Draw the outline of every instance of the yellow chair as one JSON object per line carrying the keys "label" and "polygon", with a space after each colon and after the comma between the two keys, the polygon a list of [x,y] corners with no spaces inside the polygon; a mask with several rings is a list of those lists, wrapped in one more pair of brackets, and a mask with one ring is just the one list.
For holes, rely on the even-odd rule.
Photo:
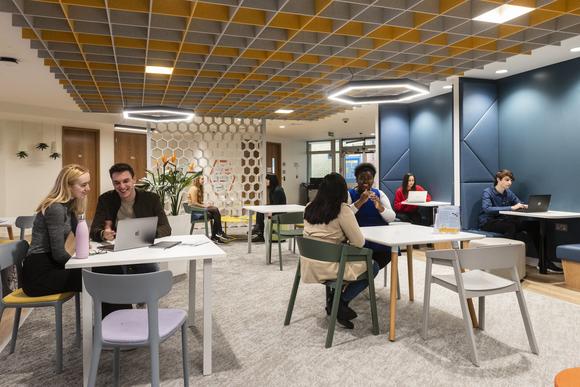
{"label": "yellow chair", "polygon": [[[2,299],[0,302],[0,320],[5,309],[10,308],[16,308],[10,350],[11,355],[14,352],[16,343],[22,308],[47,307],[55,307],[56,337],[56,372],[61,374],[63,366],[62,322],[62,305],[67,301],[74,297],[76,310],[76,344],[80,345],[80,302],[79,293],[69,292],[37,297],[30,297],[26,296],[20,287],[9,294],[5,296],[1,293]],[[27,241],[21,240],[13,243],[0,245],[0,270],[16,265],[18,276],[18,284],[21,285],[21,272],[22,260],[26,257],[29,245]]]}

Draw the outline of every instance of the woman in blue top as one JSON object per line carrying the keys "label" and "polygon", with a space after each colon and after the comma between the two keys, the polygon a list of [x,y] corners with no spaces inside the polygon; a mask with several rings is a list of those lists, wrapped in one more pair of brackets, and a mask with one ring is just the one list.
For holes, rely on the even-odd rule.
{"label": "woman in blue top", "polygon": [[[356,187],[349,189],[348,203],[353,211],[360,227],[371,226],[388,225],[388,223],[394,221],[396,215],[392,208],[386,195],[378,189],[372,188],[377,169],[371,163],[361,163],[355,169]],[[373,250],[373,260],[378,264],[381,269],[389,263],[391,258],[391,249],[390,247],[371,242],[366,242],[364,246]]]}

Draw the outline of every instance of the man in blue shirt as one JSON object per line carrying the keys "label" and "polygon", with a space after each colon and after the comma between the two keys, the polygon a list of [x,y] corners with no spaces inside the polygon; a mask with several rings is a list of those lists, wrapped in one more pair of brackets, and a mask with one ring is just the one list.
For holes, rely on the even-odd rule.
{"label": "man in blue shirt", "polygon": [[[537,252],[538,250],[536,243],[538,239],[538,231],[535,223],[523,221],[517,217],[500,215],[499,211],[515,211],[529,207],[521,201],[510,189],[513,182],[515,180],[512,172],[506,169],[502,169],[495,174],[495,185],[487,188],[483,191],[482,198],[482,209],[479,216],[479,226],[481,230],[504,234],[507,238],[520,240],[526,243],[527,255],[531,256],[529,249],[533,246]],[[554,272],[561,273],[563,270],[549,261],[546,264],[549,271]]]}

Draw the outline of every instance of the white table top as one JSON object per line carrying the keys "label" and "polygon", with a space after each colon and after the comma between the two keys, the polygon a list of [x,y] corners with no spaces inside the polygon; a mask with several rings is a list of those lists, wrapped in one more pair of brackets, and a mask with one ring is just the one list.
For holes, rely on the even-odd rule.
{"label": "white table top", "polygon": [[535,212],[508,211],[500,211],[499,213],[503,215],[518,216],[523,217],[545,219],[561,219],[576,218],[580,218],[580,213],[575,212],[557,211]]}
{"label": "white table top", "polygon": [[301,205],[293,204],[288,204],[284,205],[269,205],[247,206],[243,206],[243,209],[260,213],[268,214],[275,213],[287,213],[302,212],[305,210],[305,206]]}
{"label": "white table top", "polygon": [[450,205],[451,203],[448,202],[436,201],[422,202],[420,203],[403,201],[401,204],[408,205],[412,205],[422,207],[434,207]]}
{"label": "white table top", "polygon": [[[225,258],[226,254],[225,252],[204,235],[177,235],[156,239],[155,242],[164,241],[182,241],[182,244],[166,249],[144,247],[116,252],[108,252],[104,254],[92,255],[85,259],[70,258],[64,267],[68,269],[107,266],[160,262],[214,258]],[[197,246],[186,245],[188,243],[199,243],[201,241],[207,242]]]}
{"label": "white table top", "polygon": [[453,233],[436,233],[434,228],[430,227],[408,224],[410,225],[400,225],[396,227],[386,226],[361,227],[362,232],[366,240],[372,242],[392,247],[419,244],[423,244],[481,239],[485,238],[485,235],[465,232]]}
{"label": "white table top", "polygon": [[13,226],[15,221],[16,217],[0,217],[0,226]]}

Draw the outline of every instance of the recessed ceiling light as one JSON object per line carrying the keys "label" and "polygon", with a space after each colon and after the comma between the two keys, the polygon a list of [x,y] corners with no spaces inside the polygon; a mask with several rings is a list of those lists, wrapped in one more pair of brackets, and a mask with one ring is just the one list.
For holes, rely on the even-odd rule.
{"label": "recessed ceiling light", "polygon": [[446,89],[452,89],[453,86],[451,85],[445,85],[441,88]]}
{"label": "recessed ceiling light", "polygon": [[575,47],[569,50],[572,52],[580,52],[580,47]]}
{"label": "recessed ceiling light", "polygon": [[531,12],[534,8],[504,4],[485,13],[474,18],[472,20],[500,24],[518,17]]}
{"label": "recessed ceiling light", "polygon": [[508,70],[506,69],[498,69],[500,70],[496,70],[495,73],[498,74],[503,74],[508,72]]}
{"label": "recessed ceiling light", "polygon": [[285,125],[280,125],[279,128],[283,128],[282,129],[286,127]]}
{"label": "recessed ceiling light", "polygon": [[155,66],[146,66],[146,73],[155,74],[161,74],[168,75],[172,74],[173,70],[173,67]]}
{"label": "recessed ceiling light", "polygon": [[275,111],[275,113],[280,114],[289,114],[293,112],[294,112],[294,110],[288,109],[279,109]]}

